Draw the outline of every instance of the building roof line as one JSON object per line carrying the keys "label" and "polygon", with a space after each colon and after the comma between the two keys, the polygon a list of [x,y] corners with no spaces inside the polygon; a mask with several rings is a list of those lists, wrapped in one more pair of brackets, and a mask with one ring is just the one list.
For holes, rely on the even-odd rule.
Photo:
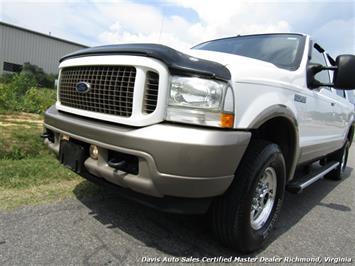
{"label": "building roof line", "polygon": [[45,37],[56,40],[67,43],[83,47],[84,48],[88,48],[89,46],[78,43],[71,41],[49,35],[39,32],[25,28],[11,24],[1,21],[0,20],[0,25],[2,25],[13,28],[24,31],[28,32]]}

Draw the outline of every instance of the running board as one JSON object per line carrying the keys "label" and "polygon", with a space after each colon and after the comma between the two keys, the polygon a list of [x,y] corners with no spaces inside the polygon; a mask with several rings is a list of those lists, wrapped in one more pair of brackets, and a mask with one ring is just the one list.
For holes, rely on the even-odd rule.
{"label": "running board", "polygon": [[339,163],[340,162],[330,162],[325,165],[318,169],[317,169],[310,173],[302,177],[294,179],[288,184],[286,188],[289,192],[296,193],[301,193],[304,189],[312,184],[322,178],[328,173],[337,167],[338,167]]}

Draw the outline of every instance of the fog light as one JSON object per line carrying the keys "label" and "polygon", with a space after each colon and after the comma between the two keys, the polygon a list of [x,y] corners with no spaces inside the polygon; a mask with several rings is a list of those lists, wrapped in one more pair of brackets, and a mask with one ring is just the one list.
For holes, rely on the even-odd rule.
{"label": "fog light", "polygon": [[90,157],[95,160],[99,159],[98,158],[98,153],[99,155],[98,148],[96,145],[90,145]]}
{"label": "fog light", "polygon": [[67,135],[63,134],[61,137],[62,141],[63,140],[69,141],[70,137]]}

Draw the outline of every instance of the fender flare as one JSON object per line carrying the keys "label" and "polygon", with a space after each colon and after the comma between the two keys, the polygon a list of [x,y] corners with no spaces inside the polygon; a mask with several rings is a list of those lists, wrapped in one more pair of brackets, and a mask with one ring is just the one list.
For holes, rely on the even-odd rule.
{"label": "fender flare", "polygon": [[259,114],[250,124],[248,128],[253,129],[257,129],[261,127],[265,123],[270,120],[274,118],[281,118],[279,117],[286,118],[290,123],[294,131],[295,135],[293,140],[295,149],[292,156],[293,160],[290,164],[290,168],[287,175],[287,181],[290,181],[294,176],[294,174],[300,154],[299,139],[299,134],[298,123],[296,117],[294,113],[290,108],[285,105],[281,104],[277,104],[268,107],[261,112]]}
{"label": "fender flare", "polygon": [[298,132],[298,123],[296,117],[290,108],[289,108],[285,105],[281,104],[277,104],[275,105],[270,106],[261,112],[260,112],[258,116],[250,123],[249,128],[255,129],[258,128],[267,121],[273,118],[279,117],[283,117],[288,119],[294,126],[296,131]]}

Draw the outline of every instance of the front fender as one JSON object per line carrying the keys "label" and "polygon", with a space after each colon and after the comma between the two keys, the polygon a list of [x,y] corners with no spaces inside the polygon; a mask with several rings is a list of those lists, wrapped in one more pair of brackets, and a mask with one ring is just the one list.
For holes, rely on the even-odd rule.
{"label": "front fender", "polygon": [[299,145],[299,126],[297,118],[297,111],[294,100],[295,91],[291,89],[260,85],[259,86],[248,84],[239,84],[239,93],[237,93],[236,102],[236,128],[244,128],[250,130],[256,130],[264,124],[274,118],[284,118],[288,120],[294,134],[292,134],[293,151],[290,160],[288,175],[288,180],[292,179],[299,157],[300,152]]}
{"label": "front fender", "polygon": [[284,117],[290,120],[298,129],[297,116],[297,110],[294,104],[294,91],[281,88],[266,86],[261,85],[257,86],[249,84],[240,84],[236,94],[236,128],[255,129],[271,118],[278,117]]}

